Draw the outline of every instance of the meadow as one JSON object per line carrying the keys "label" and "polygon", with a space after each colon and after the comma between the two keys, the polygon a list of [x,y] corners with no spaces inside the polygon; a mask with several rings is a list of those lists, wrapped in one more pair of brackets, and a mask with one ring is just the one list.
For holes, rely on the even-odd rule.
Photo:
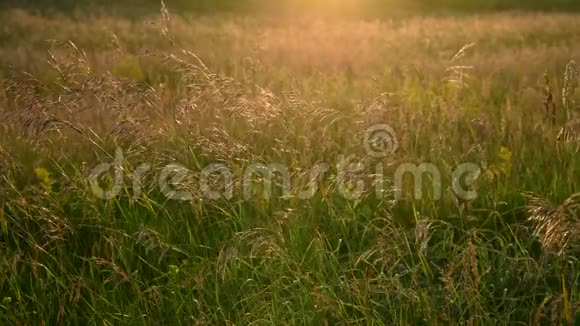
{"label": "meadow", "polygon": [[[179,16],[163,7],[160,13],[137,18],[103,15],[79,16],[60,14],[43,15],[16,8],[0,12],[0,213],[0,325],[120,324],[141,325],[295,325],[577,325],[580,321],[580,184],[578,64],[580,52],[580,16],[572,13],[510,12],[452,15],[419,15],[381,19],[329,16],[323,18],[223,13]],[[282,173],[261,174],[244,183],[248,167],[284,166],[293,186],[286,192]],[[417,174],[409,173],[397,183],[397,170],[408,165],[430,164],[438,173]],[[233,175],[230,196],[219,174],[207,175],[207,168],[219,164]],[[454,173],[463,163],[478,168],[459,180]],[[391,127],[374,142],[367,138],[375,127]],[[329,170],[313,179],[312,168],[327,162]],[[304,199],[298,194],[315,183],[315,191]],[[469,191],[476,196],[459,195],[457,187]],[[220,196],[207,196],[209,187]],[[109,197],[101,191],[116,190]]]}

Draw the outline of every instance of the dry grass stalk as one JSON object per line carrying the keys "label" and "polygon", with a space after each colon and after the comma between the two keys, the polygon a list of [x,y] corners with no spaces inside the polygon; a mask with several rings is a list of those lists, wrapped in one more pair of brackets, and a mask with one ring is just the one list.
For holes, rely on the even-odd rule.
{"label": "dry grass stalk", "polygon": [[557,137],[558,142],[570,145],[576,145],[578,150],[580,147],[580,119],[572,121],[568,123],[563,127],[561,129]]}
{"label": "dry grass stalk", "polygon": [[577,249],[580,239],[580,193],[573,195],[567,199],[560,205],[554,205],[545,199],[533,194],[526,194],[530,202],[528,208],[529,220],[535,225],[535,229],[534,233],[548,252],[562,256],[567,254],[572,250]]}
{"label": "dry grass stalk", "polygon": [[556,118],[557,110],[554,95],[549,76],[545,73],[544,78],[545,83],[544,90],[544,100],[543,104],[545,111],[546,116],[551,117],[552,124],[556,124]]}
{"label": "dry grass stalk", "polygon": [[130,282],[129,274],[123,269],[112,261],[108,259],[102,258],[96,258],[96,257],[92,259],[96,265],[106,267],[112,271],[113,275],[106,280],[105,279],[105,283],[109,283],[115,280],[119,283]]}
{"label": "dry grass stalk", "polygon": [[571,61],[567,64],[566,68],[564,80],[564,84],[562,92],[562,98],[563,106],[566,111],[566,117],[568,121],[571,118],[572,110],[576,109],[575,104],[574,94],[580,80],[580,74],[578,70],[578,67],[575,61]]}

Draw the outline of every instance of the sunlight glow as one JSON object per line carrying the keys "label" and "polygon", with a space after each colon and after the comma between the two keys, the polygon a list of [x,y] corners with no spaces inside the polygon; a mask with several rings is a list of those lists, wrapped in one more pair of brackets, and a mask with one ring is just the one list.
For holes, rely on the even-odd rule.
{"label": "sunlight glow", "polygon": [[334,14],[348,14],[357,13],[363,10],[363,9],[368,4],[364,1],[356,0],[289,0],[291,10],[302,10],[311,11],[319,13]]}

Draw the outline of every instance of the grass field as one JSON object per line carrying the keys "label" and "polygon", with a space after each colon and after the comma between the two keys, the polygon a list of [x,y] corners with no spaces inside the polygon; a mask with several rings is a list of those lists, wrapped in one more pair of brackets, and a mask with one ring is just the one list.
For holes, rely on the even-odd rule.
{"label": "grass field", "polygon": [[[94,324],[197,325],[296,324],[319,325],[577,325],[580,321],[580,178],[578,80],[580,15],[561,13],[490,13],[479,15],[412,16],[380,20],[328,17],[321,19],[224,13],[192,16],[155,15],[139,19],[107,16],[38,15],[22,10],[0,11],[0,264],[0,325]],[[328,171],[313,173],[324,162]],[[430,171],[421,175],[420,163]]]}

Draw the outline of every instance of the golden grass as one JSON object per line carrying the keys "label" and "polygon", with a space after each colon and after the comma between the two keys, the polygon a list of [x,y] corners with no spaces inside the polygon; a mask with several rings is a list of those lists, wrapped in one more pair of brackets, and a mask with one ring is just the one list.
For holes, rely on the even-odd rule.
{"label": "golden grass", "polygon": [[[578,153],[555,142],[570,135],[579,108],[573,66],[580,49],[580,19],[572,14],[501,14],[455,17],[420,17],[379,21],[226,16],[173,17],[163,8],[161,17],[145,23],[110,17],[81,19],[37,17],[22,11],[0,12],[0,119],[0,250],[0,322],[40,324],[49,320],[111,324],[133,320],[137,323],[276,324],[286,321],[310,324],[412,324],[416,323],[457,324],[572,322],[580,296],[577,253],[578,243]],[[255,198],[243,198],[239,180],[235,181],[233,198],[204,199],[199,181],[204,167],[215,162],[227,165],[238,178],[251,163],[282,163],[300,187],[310,180],[309,169],[323,161],[335,168],[340,157],[367,165],[347,177],[386,187],[378,197],[368,187],[356,201],[345,200],[336,193],[340,179],[334,169],[320,180],[319,190],[311,200],[300,201],[296,194],[265,196],[259,187],[252,187]],[[395,198],[398,190],[388,177],[401,163],[433,162],[441,171],[445,184],[442,198]],[[151,165],[140,184],[127,182],[118,197],[102,201],[91,192],[91,186],[112,184],[114,174],[90,181],[91,169],[104,161],[130,176],[143,162]],[[386,122],[395,129],[399,145],[394,156],[370,158],[361,142],[368,128]],[[480,195],[474,200],[462,201],[450,189],[453,168],[468,161],[483,169],[474,186]],[[174,186],[191,192],[193,200],[182,202],[163,197],[157,177],[161,169],[176,162],[188,168],[189,175]],[[377,181],[376,171],[366,169],[381,163],[387,179]],[[140,187],[139,197],[131,192]]]}

